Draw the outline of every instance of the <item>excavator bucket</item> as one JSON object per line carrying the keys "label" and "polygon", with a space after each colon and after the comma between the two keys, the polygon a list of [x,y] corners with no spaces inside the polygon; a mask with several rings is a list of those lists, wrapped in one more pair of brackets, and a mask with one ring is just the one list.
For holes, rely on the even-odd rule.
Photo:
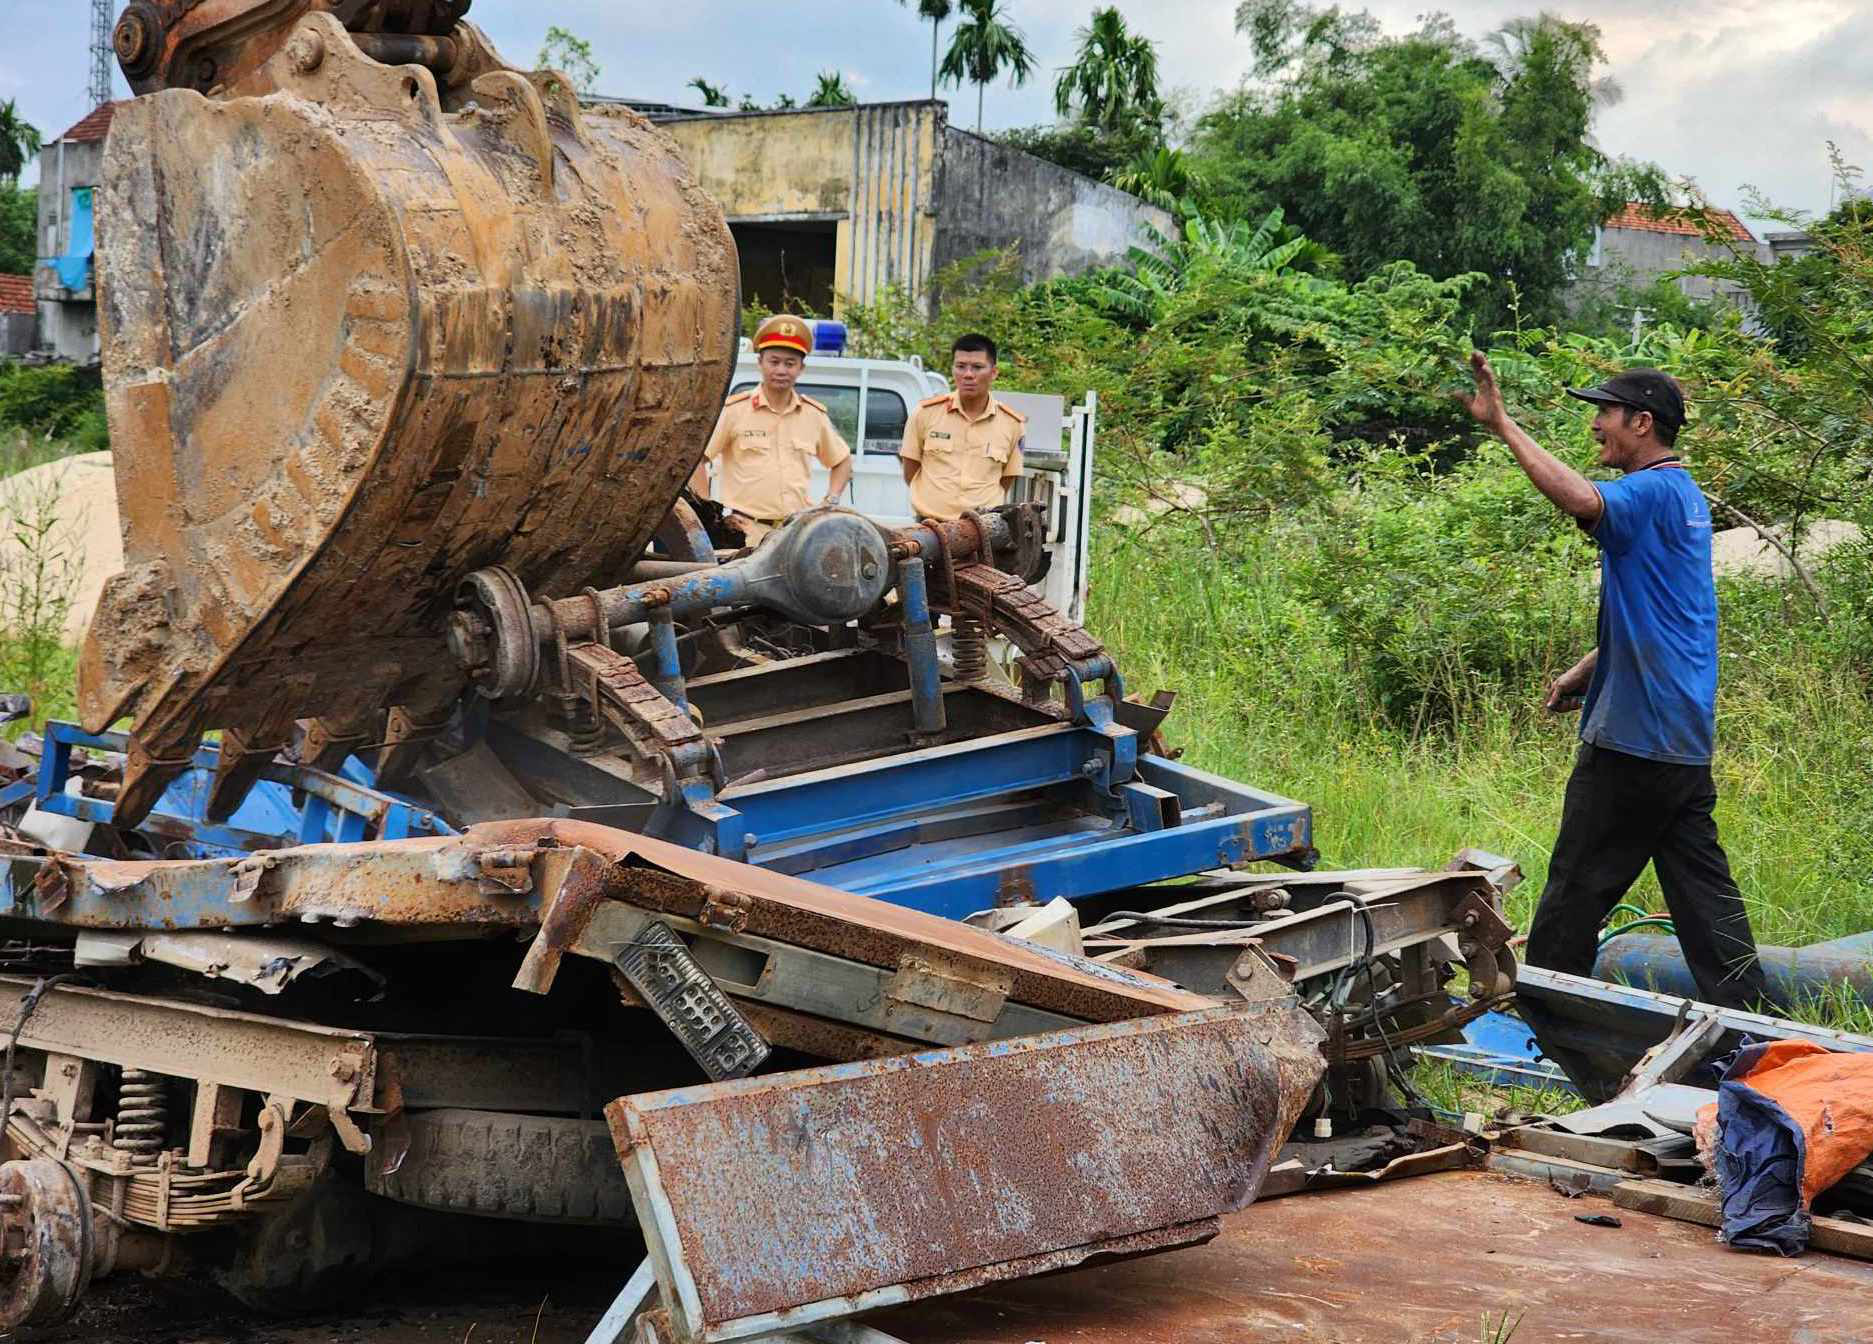
{"label": "excavator bucket", "polygon": [[510,70],[470,24],[413,51],[428,65],[374,60],[332,12],[310,12],[232,87],[164,89],[119,106],[105,152],[98,256],[102,350],[126,567],[107,582],[81,652],[81,716],[95,731],[128,714],[135,723],[116,821],[135,825],[210,729],[222,732],[212,811],[224,816],[304,718],[328,744],[393,746],[436,731],[462,686],[443,623],[462,578],[498,561],[534,592],[569,595],[634,560],[670,509],[700,454],[733,366],[738,318],[735,250],[719,208],[696,187],[672,142],[629,110],[582,108],[564,76]]}

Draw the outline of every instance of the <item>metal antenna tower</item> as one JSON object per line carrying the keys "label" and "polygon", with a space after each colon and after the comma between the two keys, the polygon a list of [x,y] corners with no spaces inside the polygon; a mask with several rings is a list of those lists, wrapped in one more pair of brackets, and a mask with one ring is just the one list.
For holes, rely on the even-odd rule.
{"label": "metal antenna tower", "polygon": [[114,6],[113,0],[92,0],[89,97],[91,107],[95,108],[113,100],[113,71],[116,61],[113,44]]}

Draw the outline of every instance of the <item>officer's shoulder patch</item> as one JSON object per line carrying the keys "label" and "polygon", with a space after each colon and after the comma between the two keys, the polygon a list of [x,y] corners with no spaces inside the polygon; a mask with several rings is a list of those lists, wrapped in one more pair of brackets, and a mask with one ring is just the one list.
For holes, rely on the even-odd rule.
{"label": "officer's shoulder patch", "polygon": [[950,393],[940,393],[925,399],[917,404],[920,408],[933,407],[947,403],[950,399]]}
{"label": "officer's shoulder patch", "polygon": [[749,389],[732,395],[726,398],[724,405],[733,405],[748,401],[752,398],[753,390]]}
{"label": "officer's shoulder patch", "polygon": [[823,413],[828,413],[825,404],[812,397],[796,391],[796,396],[806,405]]}

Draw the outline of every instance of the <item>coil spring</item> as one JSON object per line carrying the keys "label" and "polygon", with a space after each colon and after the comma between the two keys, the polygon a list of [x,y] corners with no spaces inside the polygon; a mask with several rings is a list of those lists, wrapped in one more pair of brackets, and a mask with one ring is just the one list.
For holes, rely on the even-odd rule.
{"label": "coil spring", "polygon": [[164,1144],[168,1117],[168,1102],[164,1081],[160,1076],[140,1070],[127,1068],[122,1071],[112,1145],[116,1150],[129,1152],[134,1166],[153,1166]]}
{"label": "coil spring", "polygon": [[988,644],[986,627],[979,617],[959,614],[952,620],[952,652],[955,677],[960,681],[978,681],[986,675],[988,663]]}

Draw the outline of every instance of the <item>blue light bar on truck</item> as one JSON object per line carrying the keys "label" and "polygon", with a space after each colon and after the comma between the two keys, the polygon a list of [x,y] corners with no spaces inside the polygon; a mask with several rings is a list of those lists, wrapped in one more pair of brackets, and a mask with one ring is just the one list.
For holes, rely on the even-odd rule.
{"label": "blue light bar on truck", "polygon": [[843,322],[826,319],[813,319],[809,323],[814,335],[813,350],[814,354],[839,356],[844,353],[848,340],[847,326]]}

